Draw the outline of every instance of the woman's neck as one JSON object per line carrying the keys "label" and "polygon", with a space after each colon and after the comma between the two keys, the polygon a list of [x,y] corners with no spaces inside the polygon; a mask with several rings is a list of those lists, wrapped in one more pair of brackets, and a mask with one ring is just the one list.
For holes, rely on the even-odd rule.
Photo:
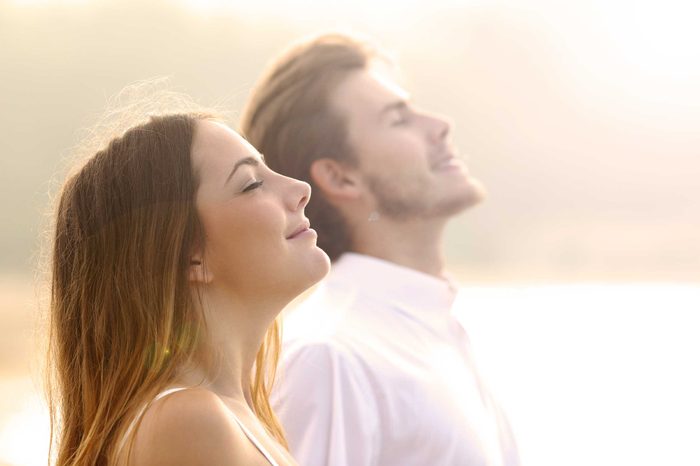
{"label": "woman's neck", "polygon": [[254,304],[237,296],[224,292],[213,287],[201,290],[201,300],[206,320],[206,339],[201,345],[200,357],[196,358],[192,366],[184,369],[179,377],[182,383],[205,386],[218,394],[252,405],[251,388],[251,376],[257,355],[266,333],[280,309],[273,309],[268,305],[258,302]]}

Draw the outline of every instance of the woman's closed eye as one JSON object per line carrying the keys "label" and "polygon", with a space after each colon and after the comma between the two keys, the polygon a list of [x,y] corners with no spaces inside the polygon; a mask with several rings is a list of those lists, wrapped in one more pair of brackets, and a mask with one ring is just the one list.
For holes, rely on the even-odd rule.
{"label": "woman's closed eye", "polygon": [[258,180],[260,181],[255,181],[249,184],[243,189],[243,193],[251,191],[258,188],[263,185],[264,181],[262,180]]}

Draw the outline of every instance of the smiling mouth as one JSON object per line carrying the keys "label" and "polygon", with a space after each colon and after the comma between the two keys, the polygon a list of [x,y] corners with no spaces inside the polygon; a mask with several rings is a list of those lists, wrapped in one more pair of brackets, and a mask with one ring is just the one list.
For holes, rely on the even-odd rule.
{"label": "smiling mouth", "polygon": [[446,155],[441,157],[440,157],[435,161],[431,164],[431,170],[435,171],[439,171],[443,169],[450,168],[456,168],[464,165],[461,159],[450,153]]}
{"label": "smiling mouth", "polygon": [[298,227],[293,233],[286,237],[286,239],[293,239],[298,236],[304,233],[310,229],[310,224],[307,220]]}

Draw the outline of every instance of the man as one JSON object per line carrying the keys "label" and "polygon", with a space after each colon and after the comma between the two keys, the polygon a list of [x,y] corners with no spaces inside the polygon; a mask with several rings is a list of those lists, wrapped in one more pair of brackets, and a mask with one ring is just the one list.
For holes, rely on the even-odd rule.
{"label": "man", "polygon": [[450,124],[443,118],[418,109],[392,77],[389,62],[367,43],[333,33],[300,43],[277,58],[256,86],[242,117],[242,132],[259,149],[272,169],[310,183],[314,193],[305,211],[318,234],[318,243],[333,260],[332,272],[315,293],[285,322],[285,343],[274,401],[295,458],[304,466],[403,466],[518,465],[518,454],[508,425],[483,385],[475,369],[465,331],[450,312],[458,289],[445,275],[442,251],[443,233],[448,219],[483,200],[483,187],[472,177],[450,143]]}

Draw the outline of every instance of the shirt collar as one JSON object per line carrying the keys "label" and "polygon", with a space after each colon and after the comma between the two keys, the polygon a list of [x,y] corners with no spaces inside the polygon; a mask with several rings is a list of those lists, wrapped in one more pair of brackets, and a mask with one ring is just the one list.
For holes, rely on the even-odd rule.
{"label": "shirt collar", "polygon": [[333,265],[327,281],[331,286],[335,283],[340,283],[344,286],[351,284],[363,294],[367,294],[393,304],[404,310],[408,310],[417,317],[421,316],[425,319],[444,318],[451,312],[451,308],[457,295],[458,285],[450,278],[439,278],[377,258],[355,253],[344,253]]}

